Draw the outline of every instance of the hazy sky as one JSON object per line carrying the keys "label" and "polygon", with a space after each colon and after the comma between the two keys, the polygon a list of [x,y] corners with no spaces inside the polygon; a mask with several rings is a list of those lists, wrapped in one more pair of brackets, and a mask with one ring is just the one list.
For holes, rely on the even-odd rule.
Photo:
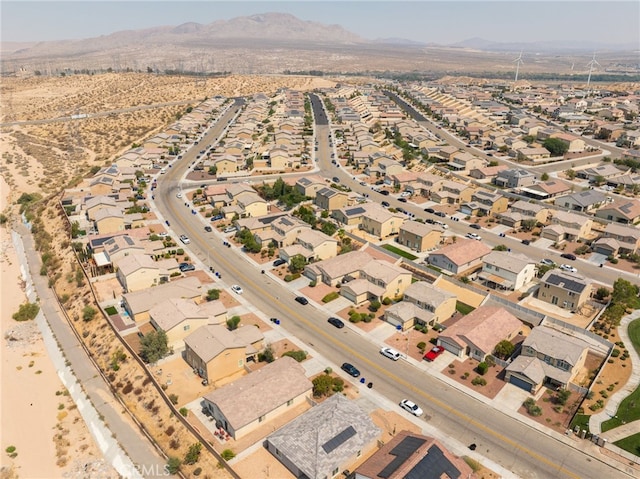
{"label": "hazy sky", "polygon": [[394,1],[308,1],[282,2],[260,1],[138,1],[130,2],[108,1],[2,1],[0,3],[1,41],[37,41],[88,38],[112,33],[117,31],[194,22],[206,24],[217,20],[268,12],[289,12],[301,19],[339,25],[367,39],[398,37],[418,41],[448,44],[475,37],[493,41],[587,41],[605,44],[640,43],[640,1],[557,1],[553,2],[533,1]]}

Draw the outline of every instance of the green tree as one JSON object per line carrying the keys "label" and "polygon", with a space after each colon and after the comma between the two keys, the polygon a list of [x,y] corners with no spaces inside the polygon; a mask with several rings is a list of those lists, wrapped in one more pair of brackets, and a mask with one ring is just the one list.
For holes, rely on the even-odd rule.
{"label": "green tree", "polygon": [[494,351],[495,355],[503,359],[507,359],[514,353],[515,347],[510,341],[506,340],[501,340],[496,346]]}
{"label": "green tree", "polygon": [[562,156],[568,151],[569,145],[561,140],[557,138],[548,138],[543,142],[543,146],[549,151],[552,156]]}
{"label": "green tree", "polygon": [[300,350],[296,350],[294,351],[287,351],[282,354],[282,356],[288,356],[294,359],[298,362],[302,362],[303,361],[307,358],[307,353],[304,351]]}
{"label": "green tree", "polygon": [[202,447],[202,443],[195,443],[190,446],[188,451],[185,456],[184,463],[190,465],[195,464],[199,459]]}
{"label": "green tree", "polygon": [[312,383],[313,385],[313,395],[316,397],[324,397],[330,394],[332,387],[332,377],[326,374],[323,374],[313,379]]}
{"label": "green tree", "polygon": [[84,321],[89,321],[93,320],[96,315],[98,311],[96,309],[89,305],[88,305],[83,308],[82,312],[82,316]]}
{"label": "green tree", "polygon": [[595,294],[595,298],[598,300],[602,300],[601,301],[608,297],[610,293],[607,287],[600,287],[596,290]]}
{"label": "green tree", "polygon": [[545,181],[549,180],[549,174],[545,172],[541,175],[541,181]]}
{"label": "green tree", "polygon": [[206,297],[207,301],[211,301],[218,300],[220,296],[220,290],[218,289],[210,289],[209,291],[208,289],[207,295]]}
{"label": "green tree", "polygon": [[235,316],[226,321],[227,326],[230,331],[236,330],[241,320],[240,316],[235,315]]}
{"label": "green tree", "polygon": [[293,274],[301,272],[304,268],[306,264],[306,260],[304,256],[300,254],[297,254],[290,258],[289,269]]}
{"label": "green tree", "polygon": [[572,169],[569,169],[565,171],[565,173],[566,177],[571,180],[575,179],[577,175],[576,171]]}
{"label": "green tree", "polygon": [[526,219],[521,222],[521,227],[523,231],[528,232],[532,231],[535,227],[537,224],[537,220],[535,219]]}
{"label": "green tree", "polygon": [[559,404],[564,405],[566,404],[571,395],[572,394],[570,390],[566,389],[561,389],[557,394],[557,400]]}
{"label": "green tree", "polygon": [[140,348],[140,355],[143,360],[148,363],[154,363],[166,356],[169,351],[168,344],[168,339],[165,331],[161,330],[153,331],[143,336],[140,341],[141,345]]}
{"label": "green tree", "polygon": [[173,475],[178,473],[180,469],[182,462],[179,458],[175,457],[170,457],[168,460],[166,468],[167,472],[168,472]]}
{"label": "green tree", "polygon": [[12,315],[13,319],[20,322],[22,321],[33,320],[37,315],[39,311],[39,305],[35,303],[30,303],[28,302],[20,305],[18,311]]}
{"label": "green tree", "polygon": [[638,295],[639,289],[638,285],[632,283],[624,279],[620,278],[613,283],[612,302],[621,304],[627,307],[636,308],[636,304],[638,301]]}

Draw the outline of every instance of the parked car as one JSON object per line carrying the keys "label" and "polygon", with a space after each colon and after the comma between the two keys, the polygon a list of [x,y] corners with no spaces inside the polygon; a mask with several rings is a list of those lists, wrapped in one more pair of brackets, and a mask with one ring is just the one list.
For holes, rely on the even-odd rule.
{"label": "parked car", "polygon": [[448,225],[440,221],[434,221],[434,224],[438,225],[444,229],[448,229]]}
{"label": "parked car", "polygon": [[179,268],[181,272],[185,272],[192,271],[196,270],[195,265],[188,263],[180,263]]}
{"label": "parked car", "polygon": [[243,290],[242,287],[236,284],[235,284],[231,286],[231,290],[237,294],[243,294]]}
{"label": "parked car", "polygon": [[389,196],[389,194],[390,194],[388,190],[381,190],[379,193],[385,196]]}
{"label": "parked car", "polygon": [[337,184],[340,183],[340,179],[337,177],[333,177],[332,181]]}
{"label": "parked car", "polygon": [[215,221],[223,219],[225,217],[222,215],[216,215],[211,217],[211,221]]}
{"label": "parked car", "polygon": [[341,369],[342,369],[350,375],[356,378],[360,376],[360,372],[356,367],[349,363],[343,363],[341,367]]}
{"label": "parked car", "polygon": [[401,358],[401,354],[397,351],[389,347],[382,347],[380,351],[381,354],[386,357],[395,361],[396,361]]}
{"label": "parked car", "polygon": [[434,220],[430,218],[426,218],[425,221],[425,223],[430,224],[435,224],[435,221]]}
{"label": "parked car", "polygon": [[474,233],[467,233],[466,236],[466,238],[472,239],[480,241],[481,239],[481,238],[478,234]]}
{"label": "parked car", "polygon": [[226,227],[223,231],[225,233],[229,233],[234,232],[238,229],[234,226],[228,226],[230,227]]}
{"label": "parked car", "polygon": [[308,303],[308,299],[302,296],[297,296],[296,298],[295,296],[295,301],[303,305],[307,305]]}
{"label": "parked car", "polygon": [[407,198],[401,197],[402,198],[398,198],[398,202],[399,201],[403,203],[407,203],[408,199],[407,201]]}
{"label": "parked car", "polygon": [[190,240],[186,235],[182,234],[184,235],[180,235],[179,239],[180,239],[182,243],[187,244],[191,243],[190,242]]}
{"label": "parked car", "polygon": [[182,193],[180,192],[176,194],[177,199],[178,198],[182,198]]}
{"label": "parked car", "polygon": [[338,318],[334,317],[329,317],[328,320],[328,322],[337,328],[342,329],[340,328],[344,328],[345,325],[343,321]]}
{"label": "parked car", "polygon": [[424,355],[424,359],[428,361],[433,361],[445,351],[445,349],[441,346],[435,346]]}
{"label": "parked car", "polygon": [[443,217],[444,218],[446,217],[446,213],[440,211],[436,211],[434,214],[439,217]]}
{"label": "parked car", "polygon": [[276,267],[280,266],[287,263],[287,261],[281,258],[278,258],[280,259],[276,259],[273,263],[273,266]]}
{"label": "parked car", "polygon": [[522,244],[526,245],[530,245],[531,241],[527,239],[523,239],[522,242]]}
{"label": "parked car", "polygon": [[481,230],[482,228],[479,224],[475,223],[471,223],[473,224],[470,224],[470,228],[477,229],[477,230]]}
{"label": "parked car", "polygon": [[382,201],[381,204],[384,208],[385,206],[385,208],[390,206],[390,204],[386,201]]}
{"label": "parked car", "polygon": [[547,266],[554,266],[555,264],[555,262],[547,258],[545,258],[540,261],[540,264]]}
{"label": "parked car", "polygon": [[211,227],[207,225],[207,226],[204,227],[204,230],[207,232],[211,232],[213,231]]}
{"label": "parked car", "polygon": [[403,399],[400,403],[400,407],[417,417],[419,417],[423,414],[423,410],[416,404],[414,402],[407,399]]}
{"label": "parked car", "polygon": [[576,256],[574,254],[568,253],[562,253],[560,256],[563,258],[571,260],[576,260]]}
{"label": "parked car", "polygon": [[434,212],[436,211],[432,208],[425,208],[424,211],[425,212],[432,214],[436,213]]}
{"label": "parked car", "polygon": [[570,265],[564,264],[563,263],[560,267],[560,269],[567,272],[576,273],[578,272],[577,268],[574,267]]}
{"label": "parked car", "polygon": [[411,196],[411,192],[407,191],[405,191],[400,194],[400,197],[405,198],[409,197]]}

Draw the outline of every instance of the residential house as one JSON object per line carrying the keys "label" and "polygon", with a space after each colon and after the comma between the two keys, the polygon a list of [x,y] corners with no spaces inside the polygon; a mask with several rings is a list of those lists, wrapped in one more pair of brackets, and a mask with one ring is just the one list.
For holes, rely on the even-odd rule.
{"label": "residential house", "polygon": [[505,369],[505,381],[533,394],[537,393],[542,385],[553,389],[562,388],[567,388],[569,384],[575,381],[576,377],[584,367],[589,350],[588,342],[580,338],[543,325],[533,328],[522,344],[520,355]]}
{"label": "residential house", "polygon": [[550,153],[546,148],[542,147],[523,147],[516,150],[516,155],[518,159],[532,160],[532,161],[549,158],[550,157]]}
{"label": "residential house", "polygon": [[619,199],[599,209],[595,214],[596,217],[606,219],[614,222],[631,225],[640,223],[640,201],[633,199]]}
{"label": "residential house", "polygon": [[385,310],[385,320],[396,327],[400,327],[404,332],[417,325],[428,326],[432,327],[441,323],[455,314],[457,299],[456,295],[443,290],[423,281],[418,281],[407,287],[404,293],[403,301],[397,302]]}
{"label": "residential house", "polygon": [[241,218],[235,221],[236,226],[239,231],[246,229],[250,231],[254,235],[258,233],[271,230],[271,223],[280,217],[288,215],[284,212],[279,212],[258,217],[251,217]]}
{"label": "residential house", "polygon": [[324,179],[316,175],[310,175],[298,179],[295,185],[295,189],[302,195],[307,197],[314,198],[317,191],[326,187],[326,183]]}
{"label": "residential house", "polygon": [[423,223],[411,220],[412,221],[405,221],[400,227],[397,242],[402,245],[419,252],[427,251],[436,248],[442,239],[443,230],[439,225]]}
{"label": "residential house", "polygon": [[615,164],[609,163],[604,163],[597,166],[576,171],[576,177],[589,180],[592,183],[597,181],[602,178],[607,179],[622,175],[623,174],[628,172],[628,168],[626,172],[619,169]]}
{"label": "residential house", "polygon": [[549,181],[537,183],[532,185],[520,188],[520,192],[526,196],[540,200],[545,200],[566,194],[572,191],[572,187],[566,183],[559,180],[549,180]]}
{"label": "residential house", "polygon": [[461,274],[482,265],[482,259],[491,252],[491,248],[486,245],[481,241],[460,238],[456,242],[442,248],[430,254],[427,258],[428,263],[452,274]]}
{"label": "residential house", "polygon": [[116,199],[112,196],[102,195],[98,195],[90,198],[85,201],[84,207],[86,214],[87,218],[91,221],[95,221],[96,217],[96,213],[100,210],[106,208],[117,208]]}
{"label": "residential house", "polygon": [[354,226],[361,225],[365,214],[370,210],[380,208],[380,204],[371,202],[371,203],[363,204],[341,208],[332,212],[332,217],[338,222],[346,226]]}
{"label": "residential house", "polygon": [[509,203],[507,198],[498,192],[479,189],[474,192],[471,197],[471,201],[462,205],[460,210],[463,214],[477,216],[492,216],[506,211]]}
{"label": "residential house", "polygon": [[485,286],[496,289],[515,291],[519,290],[533,281],[536,274],[536,266],[534,261],[524,255],[503,251],[493,251],[484,257],[482,271],[478,274],[478,278],[482,280]]}
{"label": "residential house", "polygon": [[438,204],[457,204],[467,202],[471,200],[471,197],[474,191],[469,185],[449,180],[444,180],[439,185],[439,189],[435,191],[431,191],[429,197],[430,200]]}
{"label": "residential house", "polygon": [[549,215],[549,210],[545,207],[536,203],[531,203],[523,200],[519,200],[510,205],[509,210],[499,215],[500,223],[515,229],[520,228],[523,221],[534,220],[538,223],[544,224],[547,223]]}
{"label": "residential house", "polygon": [[[223,430],[227,432],[234,440],[238,440],[262,426],[309,401],[312,395],[313,383],[306,377],[304,368],[294,359],[284,356],[245,376],[230,384],[210,392],[203,397],[204,403],[203,407]],[[238,367],[226,353],[225,358],[229,368],[228,371]],[[222,351],[230,351],[222,345],[216,348],[218,358],[222,355]],[[224,372],[224,368],[218,367],[219,371]],[[242,350],[241,346],[233,349]],[[203,346],[210,342],[205,340]],[[205,351],[208,357],[212,355]]]}
{"label": "residential house", "polygon": [[619,254],[637,254],[640,248],[640,229],[635,227],[625,226],[618,223],[608,223],[605,228],[603,236],[591,245],[594,252],[610,256],[616,256]]}
{"label": "residential house", "polygon": [[569,273],[556,269],[552,269],[547,272],[541,280],[538,292],[538,299],[553,305],[576,312],[589,299],[591,292],[591,282],[584,277],[576,273]]}
{"label": "residential house", "polygon": [[348,196],[345,192],[329,187],[325,187],[317,190],[313,203],[323,210],[330,211],[345,207],[348,201]]}
{"label": "residential house", "polygon": [[457,357],[462,358],[468,356],[479,361],[484,361],[488,355],[492,354],[496,346],[500,341],[512,339],[522,331],[522,323],[505,308],[492,306],[480,306],[443,331],[437,338],[437,345],[443,347]]}
{"label": "residential house", "polygon": [[591,229],[594,222],[589,218],[576,213],[560,211],[555,211],[551,220],[551,224],[543,228],[541,232],[541,237],[560,243],[564,241],[575,241],[589,238],[591,234]]}
{"label": "residential house", "polygon": [[241,217],[261,217],[267,215],[268,211],[268,203],[255,192],[248,192],[237,195],[235,199],[238,207],[242,210]]}
{"label": "residential house", "polygon": [[303,231],[311,229],[310,225],[295,217],[288,215],[277,218],[271,222],[271,229],[267,231],[256,233],[254,236],[258,243],[266,245],[272,241],[276,243],[279,248],[285,247],[294,244],[297,238]]}
{"label": "residential house", "polygon": [[221,301],[214,301],[197,304],[192,300],[180,298],[170,298],[160,302],[149,310],[150,322],[156,330],[161,330],[166,333],[168,346],[176,350],[182,349],[184,345],[184,339],[195,330],[203,326],[224,323],[227,319],[227,310]]}
{"label": "residential house", "polygon": [[296,478],[323,479],[333,478],[352,465],[358,458],[365,456],[376,447],[381,432],[368,415],[353,401],[340,394],[335,394],[306,412],[267,437],[266,447]]}
{"label": "residential house", "polygon": [[483,159],[466,152],[458,152],[453,155],[447,165],[451,170],[465,174],[474,169],[480,169],[486,167],[488,163],[487,161]]}
{"label": "residential house", "polygon": [[535,175],[527,170],[519,168],[512,169],[500,170],[494,180],[494,184],[501,187],[510,188],[517,188],[532,185],[535,183],[536,179]]}
{"label": "residential house", "polygon": [[399,233],[400,228],[404,222],[404,216],[398,213],[393,213],[383,207],[376,204],[377,207],[370,207],[362,216],[362,229],[371,235],[378,237],[382,240],[392,235]]}
{"label": "residential house", "polygon": [[402,295],[406,289],[411,283],[411,276],[410,272],[400,267],[385,261],[377,260],[371,260],[359,269],[349,274],[350,277],[356,278],[341,285],[340,294],[354,303],[354,304],[359,305],[366,301],[376,300],[380,301],[385,298],[395,299]]}
{"label": "residential house", "polygon": [[562,133],[555,133],[551,135],[551,138],[555,138],[563,142],[568,148],[567,153],[579,153],[585,151],[586,147],[584,140],[579,137],[569,134],[561,132]]}
{"label": "residential house", "polygon": [[498,165],[494,166],[489,166],[482,168],[478,168],[470,170],[469,176],[475,179],[482,180],[492,180],[497,177],[498,173],[499,173],[508,169],[507,165]]}
{"label": "residential house", "polygon": [[607,196],[598,190],[588,189],[589,190],[582,191],[557,198],[554,202],[555,205],[575,211],[584,212],[589,212],[599,208],[599,207],[607,202]]}
{"label": "residential house", "polygon": [[297,237],[294,244],[280,249],[279,253],[279,257],[289,262],[292,257],[298,254],[302,255],[307,261],[319,261],[335,257],[337,254],[337,240],[327,235],[321,231],[310,229],[304,229]]}
{"label": "residential house", "polygon": [[94,223],[96,231],[100,234],[104,234],[113,233],[125,230],[125,215],[120,207],[103,207],[94,212]]}
{"label": "residential house", "polygon": [[351,279],[359,276],[359,272],[368,262],[373,261],[372,257],[364,251],[353,251],[316,263],[305,266],[304,275],[313,281],[321,281],[326,284],[332,286],[342,282],[348,275]]}
{"label": "residential house", "polygon": [[168,281],[171,274],[175,272],[179,272],[179,266],[176,260],[172,258],[156,261],[146,254],[134,254],[122,257],[114,263],[116,270],[116,275],[125,292],[133,292],[149,288]]}
{"label": "residential house", "polygon": [[607,185],[617,189],[630,191],[635,193],[640,192],[640,174],[630,173],[607,179]]}
{"label": "residential house", "polygon": [[452,454],[436,439],[404,430],[399,432],[391,438],[377,451],[354,471],[354,479],[477,479],[477,476],[463,459]]}

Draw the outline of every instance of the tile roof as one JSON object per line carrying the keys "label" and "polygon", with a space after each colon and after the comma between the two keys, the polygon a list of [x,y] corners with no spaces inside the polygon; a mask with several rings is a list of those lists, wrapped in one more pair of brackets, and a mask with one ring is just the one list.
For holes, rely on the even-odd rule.
{"label": "tile roof", "polygon": [[431,255],[442,255],[448,258],[453,263],[459,266],[470,263],[483,257],[491,252],[491,248],[486,245],[481,241],[469,239],[459,239],[454,243],[439,249]]}

